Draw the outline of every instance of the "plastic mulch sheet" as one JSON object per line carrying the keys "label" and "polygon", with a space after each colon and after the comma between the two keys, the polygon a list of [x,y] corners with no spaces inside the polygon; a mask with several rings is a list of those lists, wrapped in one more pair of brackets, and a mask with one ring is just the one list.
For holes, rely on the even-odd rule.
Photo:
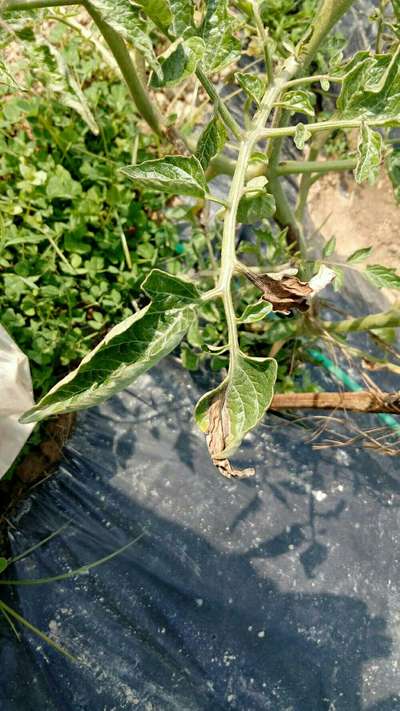
{"label": "plastic mulch sheet", "polygon": [[1,711],[125,711],[129,709],[164,711],[270,710],[275,711],[391,711],[400,708],[400,580],[399,557],[400,489],[398,460],[364,449],[331,449],[315,452],[305,440],[304,431],[272,415],[246,441],[240,458],[246,465],[254,463],[258,472],[252,480],[232,481],[220,477],[209,462],[204,441],[192,423],[191,410],[200,390],[189,375],[170,359],[104,406],[81,413],[57,474],[39,486],[21,506],[10,530],[12,552],[18,554],[70,520],[64,532],[14,566],[13,577],[30,578],[55,575],[102,557],[144,532],[143,537],[112,561],[80,577],[44,586],[16,588],[13,604],[32,622],[79,658],[75,665],[25,631],[19,644],[5,621],[0,619]]}

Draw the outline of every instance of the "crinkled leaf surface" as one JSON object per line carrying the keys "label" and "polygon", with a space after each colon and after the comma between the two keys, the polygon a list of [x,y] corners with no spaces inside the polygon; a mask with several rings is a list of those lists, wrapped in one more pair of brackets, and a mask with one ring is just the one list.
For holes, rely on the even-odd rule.
{"label": "crinkled leaf surface", "polygon": [[291,112],[298,112],[303,113],[311,117],[313,117],[315,113],[312,102],[314,97],[314,95],[310,92],[302,90],[295,90],[293,91],[287,91],[277,105],[290,111]]}
{"label": "crinkled leaf surface", "polygon": [[253,74],[238,72],[235,73],[235,78],[237,82],[249,97],[258,105],[259,105],[264,94],[266,89],[266,83],[258,76]]}
{"label": "crinkled leaf surface", "polygon": [[172,22],[170,28],[171,33],[176,37],[180,37],[185,35],[193,29],[193,15],[194,5],[193,0],[169,0],[169,3],[172,15]]}
{"label": "crinkled leaf surface", "polygon": [[264,319],[272,310],[272,304],[262,299],[253,304],[249,304],[245,309],[241,317],[237,319],[237,324],[254,323]]}
{"label": "crinkled leaf surface", "polygon": [[198,143],[196,151],[196,155],[204,170],[206,169],[210,161],[215,155],[221,151],[225,143],[227,137],[227,133],[224,125],[218,117],[214,117],[205,128],[201,134]]}
{"label": "crinkled leaf surface", "polygon": [[170,3],[166,0],[136,0],[136,4],[141,7],[145,15],[151,19],[157,27],[164,31],[167,31],[172,22],[173,18]]}
{"label": "crinkled leaf surface", "polygon": [[92,6],[112,28],[135,46],[144,56],[152,68],[158,73],[159,67],[153,48],[152,42],[146,27],[146,22],[141,18],[137,7],[131,4],[130,0],[89,0],[88,7]]}
{"label": "crinkled leaf surface", "polygon": [[357,163],[354,172],[355,178],[358,183],[368,180],[370,184],[374,184],[379,176],[379,172],[382,156],[383,144],[383,140],[380,133],[370,128],[367,124],[363,123],[360,132],[358,146]]}
{"label": "crinkled leaf surface", "polygon": [[396,125],[400,124],[400,72],[399,49],[392,55],[367,55],[360,53],[359,61],[352,60],[343,82],[341,92],[337,101],[337,107],[341,118],[363,118],[389,124]]}
{"label": "crinkled leaf surface", "polygon": [[160,76],[154,75],[151,84],[154,88],[173,86],[181,82],[195,72],[198,63],[203,57],[205,50],[205,46],[203,40],[198,37],[192,37],[178,44],[175,50],[163,60],[160,60],[161,70]]}
{"label": "crinkled leaf surface", "polygon": [[228,376],[219,386],[202,397],[196,406],[195,413],[196,422],[203,432],[208,433],[210,428],[209,413],[210,407],[218,401],[219,425],[223,435],[221,439],[225,447],[218,452],[211,452],[214,459],[224,459],[230,456],[237,450],[245,435],[261,421],[272,400],[277,373],[277,362],[271,358],[254,358],[238,352],[231,356],[231,361]]}
{"label": "crinkled leaf surface", "polygon": [[228,11],[228,4],[227,0],[206,0],[205,5],[205,14],[201,29],[201,34],[206,44],[206,53],[204,65],[207,72],[214,72],[221,69],[228,64],[237,59],[240,54],[240,43],[233,34],[234,28],[234,21]]}
{"label": "crinkled leaf surface", "polygon": [[266,218],[272,217],[274,215],[276,207],[274,196],[264,191],[258,193],[250,194],[246,194],[241,197],[238,208],[237,217],[238,222],[245,224],[252,224]]}
{"label": "crinkled leaf surface", "polygon": [[293,139],[296,146],[299,150],[303,150],[305,146],[306,141],[310,138],[312,134],[305,124],[301,122],[296,124],[295,131],[296,131]]}
{"label": "crinkled leaf surface", "polygon": [[158,191],[171,194],[184,195],[196,197],[204,197],[206,192],[206,181],[202,167],[199,161],[196,157],[174,156],[166,156],[165,158],[146,161],[140,164],[126,167],[121,170],[132,179],[136,187],[148,190]]}
{"label": "crinkled leaf surface", "polygon": [[63,379],[34,407],[22,416],[21,421],[28,422],[38,421],[48,416],[62,412],[69,412],[99,404],[112,395],[127,386],[173,350],[177,346],[192,323],[195,315],[193,305],[197,302],[199,295],[195,287],[190,283],[159,270],[153,270],[143,283],[143,289],[151,298],[150,304],[112,329],[96,348],[84,358],[78,368]]}

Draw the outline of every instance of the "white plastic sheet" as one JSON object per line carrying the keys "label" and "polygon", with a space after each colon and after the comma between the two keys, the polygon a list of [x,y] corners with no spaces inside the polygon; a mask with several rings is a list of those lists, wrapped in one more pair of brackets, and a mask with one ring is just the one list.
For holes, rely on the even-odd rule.
{"label": "white plastic sheet", "polygon": [[33,429],[33,424],[23,425],[18,422],[20,415],[32,406],[34,402],[31,378],[28,359],[15,343],[4,328],[0,324],[0,382],[1,386],[0,407],[0,479],[5,474],[14,461]]}

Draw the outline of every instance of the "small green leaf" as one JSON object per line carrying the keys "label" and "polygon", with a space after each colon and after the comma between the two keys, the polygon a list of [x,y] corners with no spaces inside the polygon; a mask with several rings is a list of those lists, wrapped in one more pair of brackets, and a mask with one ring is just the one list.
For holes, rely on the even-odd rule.
{"label": "small green leaf", "polygon": [[206,0],[205,5],[205,14],[201,29],[201,35],[205,42],[206,46],[206,53],[204,64],[207,73],[219,71],[226,66],[237,59],[240,54],[241,47],[240,43],[233,34],[234,28],[234,20],[228,11],[228,0]]}
{"label": "small green leaf", "polygon": [[329,80],[325,79],[321,79],[320,83],[322,90],[327,92],[330,88],[330,84]]}
{"label": "small green leaf", "polygon": [[99,404],[134,381],[172,351],[181,341],[194,319],[194,306],[200,297],[196,289],[191,283],[158,270],[153,270],[144,281],[142,287],[151,299],[151,303],[140,311],[129,317],[112,329],[93,351],[84,358],[78,368],[63,379],[35,406],[23,415],[21,422],[35,422],[51,415],[63,412],[69,412]]}
{"label": "small green leaf", "polygon": [[7,569],[8,565],[8,561],[6,558],[2,557],[0,557],[0,574],[1,574]]}
{"label": "small green leaf", "polygon": [[164,31],[168,29],[173,19],[170,4],[167,0],[136,0],[136,4],[140,6],[144,14],[152,20],[157,27]]}
{"label": "small green leaf", "polygon": [[339,291],[343,288],[344,284],[344,272],[342,268],[337,266],[330,265],[330,267],[335,274],[335,279],[333,283],[333,287],[335,291]]}
{"label": "small green leaf", "polygon": [[167,156],[161,159],[146,161],[140,164],[123,168],[122,172],[132,179],[136,187],[147,190],[152,190],[172,194],[192,196],[201,198],[205,196],[207,185],[202,167],[197,157],[173,156]]}
{"label": "small green leaf", "polygon": [[367,124],[363,123],[359,135],[357,162],[354,173],[356,181],[360,183],[367,180],[371,185],[375,183],[379,176],[379,172],[382,156],[383,144],[383,140],[380,133],[371,129]]}
{"label": "small green leaf", "polygon": [[[170,28],[171,33],[176,37],[181,37],[192,30],[193,26],[193,17],[194,5],[193,0],[169,0],[169,3],[173,19]],[[157,4],[158,0],[154,0],[155,4]]]}
{"label": "small green leaf", "polygon": [[130,0],[90,0],[89,7],[91,6],[101,15],[102,19],[106,22],[117,32],[134,45],[136,49],[140,51],[146,59],[151,67],[157,72],[159,71],[159,65],[156,58],[150,36],[147,30],[145,21],[141,18],[137,8],[131,4]]}
{"label": "small green leaf", "polygon": [[248,96],[258,105],[259,105],[264,94],[266,89],[266,85],[264,81],[257,75],[239,72],[235,72],[235,79]]}
{"label": "small green leaf", "polygon": [[289,91],[284,94],[281,101],[277,102],[277,105],[288,110],[293,113],[298,112],[303,113],[311,117],[315,116],[315,113],[312,102],[314,99],[314,95],[310,92],[302,90],[296,90],[292,91]]}
{"label": "small green leaf", "polygon": [[367,248],[362,248],[357,250],[353,253],[346,259],[346,263],[349,264],[356,264],[366,259],[371,253],[373,249],[373,247],[365,247]]}
{"label": "small green leaf", "polygon": [[196,154],[203,169],[206,169],[211,159],[221,151],[225,143],[227,136],[226,130],[224,124],[216,117],[214,117],[205,128],[201,134],[197,145]]}
{"label": "small green leaf", "polygon": [[368,265],[364,273],[373,284],[379,288],[383,288],[400,289],[400,277],[393,268],[388,268],[381,265]]}
{"label": "small green leaf", "polygon": [[276,208],[275,200],[273,195],[265,192],[260,192],[255,194],[246,194],[241,197],[238,208],[237,217],[238,222],[245,224],[252,224],[265,218],[269,218],[274,215]]}
{"label": "small green leaf", "polygon": [[209,418],[211,405],[218,402],[219,412],[219,426],[222,430],[220,439],[223,449],[211,453],[214,459],[223,459],[232,455],[240,445],[245,435],[261,421],[272,400],[277,373],[277,365],[275,360],[271,358],[252,358],[238,351],[231,359],[229,374],[225,380],[219,386],[202,397],[195,408],[195,418],[199,427],[203,432],[208,433],[210,426]]}
{"label": "small green leaf", "polygon": [[241,317],[237,319],[237,324],[254,323],[263,320],[272,310],[272,304],[262,299],[257,302],[253,304],[248,305],[245,309]]}
{"label": "small green leaf", "polygon": [[336,246],[336,239],[334,235],[333,237],[329,239],[327,243],[325,245],[322,253],[324,257],[330,257],[335,252]]}
{"label": "small green leaf", "polygon": [[198,355],[185,346],[183,346],[181,350],[181,358],[182,364],[184,368],[190,371],[194,371],[198,369],[199,363],[199,359]]}
{"label": "small green leaf", "polygon": [[306,141],[310,138],[312,134],[305,124],[300,122],[296,124],[295,130],[294,141],[296,146],[299,150],[303,150],[305,146]]}
{"label": "small green leaf", "polygon": [[157,88],[174,86],[184,80],[195,72],[198,63],[203,57],[205,50],[205,46],[203,40],[198,37],[192,37],[179,43],[175,50],[164,59],[160,58],[161,72],[160,76],[154,75],[151,82],[152,87]]}

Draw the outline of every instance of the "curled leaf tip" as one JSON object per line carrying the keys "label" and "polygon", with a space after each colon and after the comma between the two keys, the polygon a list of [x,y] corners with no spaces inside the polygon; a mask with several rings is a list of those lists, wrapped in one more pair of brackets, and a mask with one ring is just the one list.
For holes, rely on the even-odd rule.
{"label": "curled leaf tip", "polygon": [[221,474],[227,478],[246,478],[255,475],[255,469],[251,468],[239,469],[233,466],[229,460],[220,456],[226,448],[226,442],[229,429],[229,419],[224,411],[224,392],[222,391],[217,394],[208,411],[208,431],[206,435],[206,440],[210,455],[213,463]]}

